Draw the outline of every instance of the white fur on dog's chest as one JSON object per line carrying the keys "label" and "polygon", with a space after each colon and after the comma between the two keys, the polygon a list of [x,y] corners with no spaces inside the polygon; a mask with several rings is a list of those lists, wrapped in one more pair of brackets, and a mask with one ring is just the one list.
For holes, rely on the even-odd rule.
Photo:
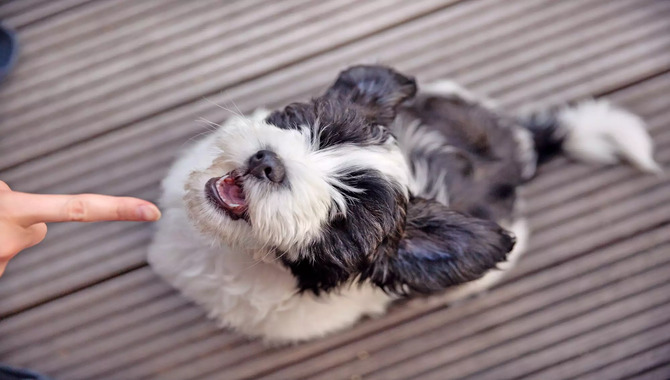
{"label": "white fur on dog's chest", "polygon": [[198,233],[190,225],[185,212],[179,209],[166,210],[158,233],[149,253],[149,260],[154,268],[164,277],[179,288],[187,296],[194,299],[208,310],[210,317],[226,315],[230,324],[252,326],[259,323],[271,312],[290,299],[295,291],[295,281],[292,276],[280,267],[260,262],[255,262],[250,255],[225,247],[208,247],[205,242],[198,241]]}

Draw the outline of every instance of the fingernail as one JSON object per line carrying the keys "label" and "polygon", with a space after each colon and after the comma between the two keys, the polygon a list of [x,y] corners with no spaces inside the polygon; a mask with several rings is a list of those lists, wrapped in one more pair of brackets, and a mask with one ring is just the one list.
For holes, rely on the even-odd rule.
{"label": "fingernail", "polygon": [[149,205],[145,204],[139,206],[138,210],[142,220],[149,221],[155,221],[161,218],[161,214],[157,207],[153,205]]}

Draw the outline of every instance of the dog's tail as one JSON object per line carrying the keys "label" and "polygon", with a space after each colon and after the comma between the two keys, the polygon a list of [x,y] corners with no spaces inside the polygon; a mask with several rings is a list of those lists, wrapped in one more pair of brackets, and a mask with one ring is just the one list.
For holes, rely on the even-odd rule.
{"label": "dog's tail", "polygon": [[562,151],[572,158],[592,162],[611,164],[624,160],[647,172],[662,172],[661,167],[654,161],[652,141],[641,118],[603,100],[589,100],[573,106],[566,106],[534,112],[520,118],[522,125],[532,133],[539,164]]}

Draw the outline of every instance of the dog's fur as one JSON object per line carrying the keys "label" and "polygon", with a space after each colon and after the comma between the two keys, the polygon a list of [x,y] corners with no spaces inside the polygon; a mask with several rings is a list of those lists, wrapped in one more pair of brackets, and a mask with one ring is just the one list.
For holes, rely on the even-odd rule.
{"label": "dog's fur", "polygon": [[[356,66],[344,71],[322,96],[272,112],[259,110],[249,117],[234,117],[182,155],[165,179],[162,201],[164,216],[149,252],[149,262],[158,273],[209,312],[209,316],[245,334],[276,342],[293,342],[318,337],[351,325],[362,316],[381,314],[395,297],[448,292],[454,301],[493,285],[523,252],[529,234],[518,206],[517,187],[534,176],[537,163],[561,151],[578,158],[611,163],[623,158],[647,171],[660,171],[652,157],[651,142],[640,119],[603,101],[592,101],[517,117],[506,115],[490,101],[475,96],[452,82],[437,82],[418,90],[414,79],[382,66]],[[232,210],[216,202],[205,188],[227,172],[233,190],[243,192],[243,204]],[[262,151],[271,153],[282,176],[270,180],[252,164],[251,157]]]}

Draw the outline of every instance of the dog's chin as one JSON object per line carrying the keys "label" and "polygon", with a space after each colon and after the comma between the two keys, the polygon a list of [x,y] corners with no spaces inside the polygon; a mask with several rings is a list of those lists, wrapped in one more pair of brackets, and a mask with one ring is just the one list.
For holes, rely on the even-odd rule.
{"label": "dog's chin", "polygon": [[[275,264],[279,265],[279,261],[273,251],[268,251],[269,244],[258,240],[251,228],[251,224],[240,216],[235,214],[231,215],[231,211],[223,210],[216,200],[210,200],[210,196],[207,191],[201,191],[199,197],[200,206],[196,208],[199,211],[189,208],[189,218],[211,248],[226,248],[248,253],[251,260]],[[212,215],[217,215],[214,217],[209,217]]]}

